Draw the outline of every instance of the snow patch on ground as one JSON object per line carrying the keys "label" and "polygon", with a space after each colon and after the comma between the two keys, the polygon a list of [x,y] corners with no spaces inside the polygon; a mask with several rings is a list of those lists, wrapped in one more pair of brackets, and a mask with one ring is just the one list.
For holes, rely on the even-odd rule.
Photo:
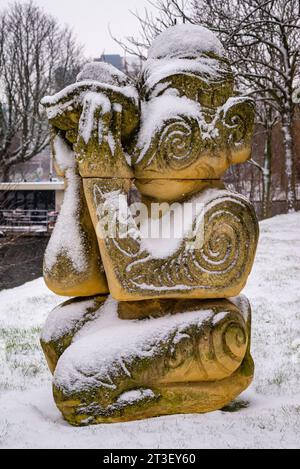
{"label": "snow patch on ground", "polygon": [[50,310],[63,300],[47,290],[41,278],[17,288],[0,292],[1,311],[0,316],[0,407],[0,447],[33,448],[252,448],[300,448],[300,291],[299,287],[300,271],[300,212],[293,214],[278,216],[260,223],[261,231],[256,260],[246,288],[243,292],[249,297],[253,309],[252,352],[256,365],[255,379],[251,387],[224,410],[202,415],[179,415],[149,419],[142,421],[78,428],[73,428],[64,422],[52,399],[51,390],[51,378],[38,343],[40,330]]}

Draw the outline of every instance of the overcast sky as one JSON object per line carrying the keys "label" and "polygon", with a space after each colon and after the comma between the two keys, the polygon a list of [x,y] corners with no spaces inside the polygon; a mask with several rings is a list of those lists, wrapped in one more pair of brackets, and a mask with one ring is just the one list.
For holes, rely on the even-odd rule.
{"label": "overcast sky", "polygon": [[[141,13],[147,4],[147,0],[35,0],[35,3],[40,6],[46,11],[57,17],[62,24],[66,23],[71,27],[78,38],[79,42],[85,47],[84,51],[86,56],[92,58],[97,57],[103,53],[122,53],[122,49],[109,37],[108,24],[114,35],[121,38],[137,33],[138,27],[138,23],[129,10],[135,11],[137,8]],[[11,0],[0,0],[0,8],[9,4]],[[18,0],[25,3],[27,0]]]}

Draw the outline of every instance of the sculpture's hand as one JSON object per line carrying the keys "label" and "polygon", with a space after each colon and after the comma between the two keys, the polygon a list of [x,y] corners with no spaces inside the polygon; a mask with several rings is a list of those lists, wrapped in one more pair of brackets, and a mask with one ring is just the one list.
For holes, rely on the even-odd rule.
{"label": "sculpture's hand", "polygon": [[82,177],[132,177],[130,166],[130,159],[126,153],[131,151],[128,142],[134,133],[139,121],[139,114],[137,93],[132,85],[121,87],[93,81],[83,81],[70,86],[51,97],[44,98],[42,103],[46,108],[50,124],[63,132],[66,139],[72,144],[78,164],[79,172]]}
{"label": "sculpture's hand", "polygon": [[139,121],[139,115],[137,106],[133,99],[127,97],[120,92],[98,89],[97,92],[92,92],[86,93],[83,99],[83,106],[80,118],[78,137],[74,147],[78,162],[80,174],[84,177],[112,177],[129,178],[133,176],[130,166],[131,162],[129,156],[130,148],[127,144],[128,137],[134,133]]}

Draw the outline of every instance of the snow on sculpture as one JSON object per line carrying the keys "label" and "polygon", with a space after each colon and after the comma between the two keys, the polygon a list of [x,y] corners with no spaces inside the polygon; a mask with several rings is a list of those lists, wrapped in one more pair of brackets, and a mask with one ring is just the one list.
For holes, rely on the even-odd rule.
{"label": "snow on sculpture", "polygon": [[250,353],[251,312],[248,300],[239,294],[245,284],[253,263],[258,237],[258,224],[253,207],[246,198],[225,188],[220,178],[231,164],[244,162],[249,158],[254,116],[253,101],[234,93],[231,68],[222,46],[213,33],[199,26],[179,25],[169,28],[158,36],[150,49],[137,87],[122,72],[105,63],[88,63],[77,77],[77,82],[53,96],[42,99],[52,130],[53,153],[59,172],[66,177],[67,188],[61,213],[45,254],[44,275],[47,285],[56,293],[74,297],[51,312],[42,334],[41,343],[54,379],[54,398],[65,419],[75,425],[132,420],[159,415],[217,410],[227,404],[251,383],[253,375],[253,363]]}

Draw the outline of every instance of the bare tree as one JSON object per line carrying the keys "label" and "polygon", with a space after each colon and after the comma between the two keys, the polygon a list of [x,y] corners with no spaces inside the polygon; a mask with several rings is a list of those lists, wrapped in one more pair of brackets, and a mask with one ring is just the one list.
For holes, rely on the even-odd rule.
{"label": "bare tree", "polygon": [[[190,0],[148,0],[149,8],[144,8],[143,13],[139,13],[137,10],[131,13],[136,17],[139,27],[137,35],[119,39],[111,31],[110,33],[113,39],[122,47],[124,51],[130,55],[136,56],[141,60],[145,60],[147,55],[147,51],[156,36],[165,29],[170,26],[175,25],[179,21],[183,22],[182,17],[184,11],[189,12],[187,18],[189,22],[192,22],[191,16],[192,12],[188,6],[192,4]],[[149,7],[155,7],[153,11]]]}
{"label": "bare tree", "polygon": [[[271,173],[271,156],[270,135],[275,122],[280,118],[283,137],[286,181],[286,194],[288,211],[294,211],[296,202],[295,185],[295,157],[293,149],[293,135],[292,128],[296,106],[295,91],[300,78],[300,0],[153,0],[148,3],[155,8],[154,13],[147,10],[142,14],[134,13],[140,25],[140,35],[119,41],[128,52],[143,57],[149,45],[158,33],[167,27],[179,21],[203,25],[216,32],[226,47],[236,75],[250,93],[255,96],[259,103],[258,122],[263,123],[266,133],[265,162],[261,168],[264,180],[264,214],[267,210]],[[265,117],[261,119],[262,109]]]}
{"label": "bare tree", "polygon": [[263,189],[262,192],[262,214],[263,218],[267,218],[269,215],[269,206],[271,197],[272,163],[273,152],[272,145],[272,135],[274,127],[278,121],[277,116],[272,107],[267,104],[268,103],[263,103],[263,105],[259,106],[256,113],[257,115],[257,122],[264,130],[265,136],[265,140],[263,158],[263,166],[258,165],[258,162],[254,163],[260,170],[262,174]]}
{"label": "bare tree", "polygon": [[48,142],[47,121],[41,110],[40,101],[44,95],[53,92],[74,80],[74,75],[78,70],[78,66],[82,59],[81,50],[77,45],[73,36],[69,29],[60,27],[57,21],[31,2],[25,4],[16,2],[5,10],[0,13],[0,176],[0,180],[7,180],[10,167],[16,163],[26,161],[44,149]]}
{"label": "bare tree", "polygon": [[[292,128],[296,105],[293,97],[300,74],[300,53],[299,49],[300,37],[300,0],[237,0],[233,2],[229,0],[207,0],[201,1],[193,0],[195,13],[193,19],[202,18],[205,10],[205,22],[208,27],[218,32],[230,53],[234,68],[241,77],[253,88],[253,92],[259,99],[263,99],[266,105],[265,116],[276,113],[281,120],[284,146],[286,181],[286,192],[288,211],[294,211],[296,203],[295,184],[295,156],[293,152],[293,135]],[[270,129],[270,124],[274,120],[271,116],[271,122],[266,124],[266,129]],[[274,108],[272,114],[269,108]]]}

